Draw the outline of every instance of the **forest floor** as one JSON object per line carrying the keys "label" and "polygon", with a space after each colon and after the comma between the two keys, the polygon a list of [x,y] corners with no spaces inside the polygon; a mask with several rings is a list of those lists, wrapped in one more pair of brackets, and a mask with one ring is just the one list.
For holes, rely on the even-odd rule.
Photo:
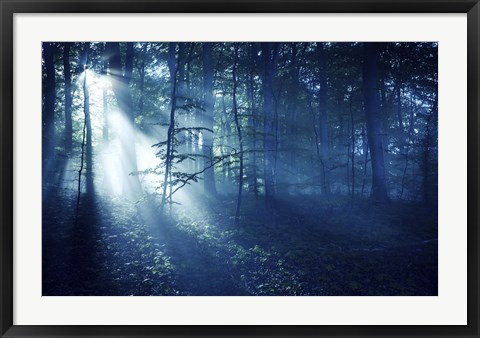
{"label": "forest floor", "polygon": [[49,194],[43,206],[43,295],[320,295],[437,295],[437,211],[399,202],[380,208],[363,199],[350,206],[348,201],[340,198],[334,202],[321,202],[309,196],[298,197],[287,202],[277,201],[274,210],[266,211],[261,200],[247,199],[242,208],[245,215],[237,226],[234,221],[235,200],[224,197],[220,199],[199,199],[195,206],[177,206],[173,218],[160,216],[154,203],[146,201],[136,204],[120,199],[97,196],[81,200],[79,218],[75,226],[75,196],[64,191]]}

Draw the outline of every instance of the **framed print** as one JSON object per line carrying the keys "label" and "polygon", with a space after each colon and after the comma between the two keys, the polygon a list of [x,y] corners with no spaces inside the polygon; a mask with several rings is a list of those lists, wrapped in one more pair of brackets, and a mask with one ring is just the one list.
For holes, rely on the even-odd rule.
{"label": "framed print", "polygon": [[2,195],[1,335],[5,337],[48,336],[235,336],[419,336],[478,337],[478,82],[478,1],[322,1],[172,2],[155,0],[143,2],[2,1],[1,85],[2,101],[1,191]]}

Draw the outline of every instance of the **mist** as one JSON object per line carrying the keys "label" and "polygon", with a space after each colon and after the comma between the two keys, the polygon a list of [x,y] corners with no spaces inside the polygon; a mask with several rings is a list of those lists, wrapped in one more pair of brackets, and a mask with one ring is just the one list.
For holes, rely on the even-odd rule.
{"label": "mist", "polygon": [[227,296],[429,296],[438,294],[438,76],[437,43],[418,42],[351,42],[44,42],[42,48],[42,295]]}

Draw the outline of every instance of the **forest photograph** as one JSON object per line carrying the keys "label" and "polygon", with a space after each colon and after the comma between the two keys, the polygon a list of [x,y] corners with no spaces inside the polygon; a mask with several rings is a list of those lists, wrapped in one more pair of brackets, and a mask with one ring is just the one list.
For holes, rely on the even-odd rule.
{"label": "forest photograph", "polygon": [[42,42],[42,296],[438,296],[438,44],[434,42]]}

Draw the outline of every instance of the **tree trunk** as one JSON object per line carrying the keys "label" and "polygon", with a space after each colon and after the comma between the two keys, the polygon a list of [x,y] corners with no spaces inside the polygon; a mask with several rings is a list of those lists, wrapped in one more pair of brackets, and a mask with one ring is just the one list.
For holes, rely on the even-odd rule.
{"label": "tree trunk", "polygon": [[[203,79],[204,101],[203,123],[204,127],[213,131],[214,121],[214,115],[213,76],[214,74],[212,58],[212,52],[213,44],[208,42],[203,44],[203,51],[202,55],[203,67]],[[210,166],[213,161],[213,132],[204,129],[203,134],[203,145],[204,167]],[[216,192],[214,170],[214,165],[205,171],[204,176],[204,187],[205,193],[211,196],[215,196]]]}
{"label": "tree trunk", "polygon": [[83,69],[82,75],[83,79],[82,90],[83,88],[83,102],[84,118],[82,138],[81,149],[80,167],[78,171],[77,196],[75,220],[75,227],[78,222],[81,191],[81,180],[85,162],[86,191],[86,195],[90,197],[93,196],[94,191],[92,167],[92,132],[89,105],[89,94],[88,81],[90,81],[88,71],[88,61],[90,44],[88,41],[84,46],[80,56],[79,69]]}
{"label": "tree trunk", "polygon": [[368,142],[364,126],[362,126],[362,146],[364,157],[364,162],[362,183],[361,194],[362,198],[364,195],[364,193],[367,176],[368,156],[369,151]]}
{"label": "tree trunk", "polygon": [[72,147],[72,96],[71,75],[70,60],[70,56],[71,42],[65,42],[63,52],[63,59],[64,81],[65,105],[64,113],[65,121],[65,150],[67,154],[70,154]]}
{"label": "tree trunk", "polygon": [[247,88],[250,103],[251,117],[250,119],[251,123],[251,148],[250,157],[251,165],[250,176],[251,180],[250,185],[252,187],[255,199],[258,199],[258,192],[257,169],[257,129],[256,109],[255,102],[255,86],[254,79],[255,59],[256,51],[252,42],[250,45],[250,58],[248,79]]}
{"label": "tree trunk", "polygon": [[351,194],[351,201],[353,205],[353,203],[355,195],[355,127],[353,114],[352,107],[352,93],[350,93],[349,98],[350,123],[351,131],[351,175],[352,179]]}
{"label": "tree trunk", "polygon": [[[140,92],[138,106],[138,116],[142,116],[143,115],[144,107],[144,100],[145,74],[145,55],[144,57],[138,70],[139,70],[140,80],[139,90]],[[143,54],[146,54],[146,50],[145,45],[144,46],[143,51],[142,49]]]}
{"label": "tree trunk", "polygon": [[[231,131],[229,114],[228,116],[226,105],[225,98],[226,91],[224,87],[222,91],[223,92],[222,99],[222,115],[225,120],[222,123],[222,128],[223,133],[222,138],[224,147],[222,147],[222,156],[227,155],[224,153],[231,153],[230,140]],[[223,189],[230,193],[230,184],[229,180],[231,177],[231,158],[228,156],[227,161],[222,161],[223,185]]]}
{"label": "tree trunk", "polygon": [[85,165],[86,173],[86,191],[87,195],[92,195],[94,187],[93,178],[93,157],[92,134],[91,116],[90,113],[89,100],[90,96],[89,91],[88,81],[90,81],[89,77],[90,75],[87,69],[88,65],[89,56],[90,48],[90,44],[88,41],[84,46],[82,53],[85,57],[81,58],[85,60],[84,84],[83,89],[84,93],[84,111],[86,134],[86,167]]}
{"label": "tree trunk", "polygon": [[52,168],[54,155],[55,143],[55,127],[54,123],[55,115],[55,77],[54,58],[56,50],[55,44],[51,43],[43,43],[43,57],[45,65],[45,73],[44,102],[42,119],[43,127],[42,157],[43,161],[43,178],[44,180],[50,176],[50,172]]}
{"label": "tree trunk", "polygon": [[435,95],[435,100],[430,112],[427,117],[425,127],[426,128],[425,135],[423,142],[422,167],[423,203],[428,207],[432,207],[435,203],[435,196],[434,192],[435,184],[432,173],[435,169],[432,170],[431,166],[432,164],[430,159],[431,157],[431,149],[434,139],[433,131],[431,130],[431,126],[437,124],[438,108],[438,95]]}
{"label": "tree trunk", "polygon": [[414,128],[415,119],[414,116],[414,110],[412,105],[410,112],[409,123],[409,129],[407,137],[407,139],[405,147],[405,163],[402,178],[401,185],[401,189],[399,197],[401,200],[403,197],[406,177],[407,175],[407,171],[409,163],[410,148],[411,142],[412,144],[412,139]]}
{"label": "tree trunk", "polygon": [[236,73],[237,69],[238,49],[238,44],[235,44],[234,61],[232,73],[233,87],[233,92],[232,96],[233,102],[233,110],[234,116],[238,137],[240,151],[239,158],[239,182],[238,191],[237,204],[235,218],[237,224],[239,223],[240,211],[242,198],[243,184],[243,158],[244,160],[243,151],[243,144],[242,131],[239,120],[237,105],[236,90],[237,92],[237,77]]}
{"label": "tree trunk", "polygon": [[[108,109],[108,105],[107,86],[105,81],[102,85],[102,95],[103,115],[102,138],[104,143],[107,144],[109,141],[109,128]],[[106,47],[104,44],[104,49],[102,57],[102,69],[101,73],[105,80],[106,77],[108,66],[108,56],[106,51]]]}
{"label": "tree trunk", "polygon": [[384,159],[384,151],[382,142],[381,127],[381,121],[379,107],[378,69],[379,50],[376,43],[364,43],[365,58],[363,64],[363,80],[364,88],[365,110],[366,116],[368,141],[371,155],[372,175],[372,196],[374,200],[380,203],[384,203],[388,201]]}
{"label": "tree trunk", "polygon": [[399,129],[399,131],[403,132],[403,122],[402,109],[401,92],[401,88],[402,84],[400,80],[396,87],[396,91],[397,109],[397,121]]}
{"label": "tree trunk", "polygon": [[172,156],[173,150],[173,140],[175,132],[175,114],[177,102],[177,74],[179,66],[178,61],[176,61],[176,43],[169,43],[169,54],[168,65],[170,74],[171,88],[171,104],[169,125],[167,133],[167,139],[165,161],[165,167],[163,188],[161,204],[160,208],[162,213],[165,206],[167,194],[167,191],[171,177],[170,173],[171,169]]}
{"label": "tree trunk", "polygon": [[264,101],[264,173],[265,201],[267,206],[271,206],[275,197],[274,172],[275,148],[275,117],[274,108],[273,85],[273,81],[275,74],[276,62],[278,51],[278,44],[268,42],[266,43],[261,43],[262,53],[264,64],[263,89]]}
{"label": "tree trunk", "polygon": [[318,104],[319,118],[320,143],[322,172],[321,179],[322,193],[328,197],[330,193],[330,187],[327,168],[328,168],[329,151],[328,138],[327,103],[327,81],[325,73],[327,68],[326,61],[326,54],[322,43],[317,43],[316,47],[318,56],[319,72],[318,79],[320,87],[319,94],[319,100]]}
{"label": "tree trunk", "polygon": [[291,58],[290,71],[291,83],[289,87],[289,102],[287,108],[287,117],[286,138],[289,144],[287,146],[290,148],[288,152],[289,153],[288,170],[293,172],[297,169],[296,158],[297,149],[296,138],[296,113],[298,102],[299,80],[299,72],[300,68],[297,61],[297,43],[291,43]]}

